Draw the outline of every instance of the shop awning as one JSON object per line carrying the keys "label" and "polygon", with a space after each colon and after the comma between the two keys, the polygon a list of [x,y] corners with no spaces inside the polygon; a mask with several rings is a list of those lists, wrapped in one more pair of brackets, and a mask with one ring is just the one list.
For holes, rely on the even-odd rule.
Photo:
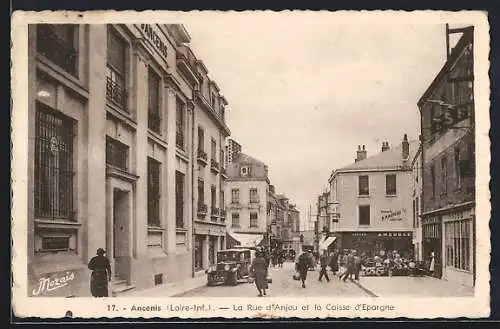
{"label": "shop awning", "polygon": [[324,250],[328,248],[336,239],[336,237],[328,237],[322,242],[321,242],[318,249],[320,250]]}
{"label": "shop awning", "polygon": [[228,231],[228,234],[234,239],[240,243],[240,246],[245,247],[254,247],[256,246],[263,240],[264,236],[259,234],[252,234],[236,233]]}

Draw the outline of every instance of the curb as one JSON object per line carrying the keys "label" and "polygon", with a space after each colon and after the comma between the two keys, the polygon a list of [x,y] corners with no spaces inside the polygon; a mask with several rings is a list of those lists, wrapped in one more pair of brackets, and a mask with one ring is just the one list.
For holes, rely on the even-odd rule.
{"label": "curb", "polygon": [[370,290],[363,286],[358,282],[350,278],[348,279],[357,286],[371,297],[378,297],[376,298],[380,297],[374,293]]}

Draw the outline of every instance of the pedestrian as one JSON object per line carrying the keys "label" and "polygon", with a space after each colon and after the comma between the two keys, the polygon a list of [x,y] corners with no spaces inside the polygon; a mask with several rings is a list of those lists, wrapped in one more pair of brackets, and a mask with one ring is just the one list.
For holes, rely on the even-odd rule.
{"label": "pedestrian", "polygon": [[351,251],[347,257],[347,263],[346,261],[347,270],[341,279],[345,282],[346,282],[347,278],[353,275],[354,273],[354,255],[352,251]]}
{"label": "pedestrian", "polygon": [[334,251],[330,259],[329,265],[331,270],[334,275],[338,272],[339,268],[338,263],[338,256],[339,258],[338,250],[334,250]]}
{"label": "pedestrian", "polygon": [[282,268],[283,266],[284,259],[285,255],[285,253],[282,249],[278,254],[278,266]]}
{"label": "pedestrian", "polygon": [[268,289],[267,277],[268,267],[268,262],[264,256],[264,252],[260,251],[256,251],[256,257],[252,263],[251,268],[251,272],[254,278],[255,283],[259,294],[258,296],[261,297],[266,294],[266,289]]}
{"label": "pedestrian", "polygon": [[429,270],[430,276],[434,276],[435,266],[435,252],[433,251],[431,251],[430,255],[430,259]]}
{"label": "pedestrian", "polygon": [[357,281],[359,281],[359,276],[361,269],[361,258],[357,255],[357,251],[355,250],[353,251],[354,261],[354,279]]}
{"label": "pedestrian", "polygon": [[296,265],[296,269],[299,274],[301,282],[302,282],[302,288],[306,288],[305,282],[307,278],[307,275],[309,267],[313,265],[313,258],[310,250],[305,248],[304,248],[303,252],[298,258]]}
{"label": "pedestrian", "polygon": [[320,268],[319,279],[317,280],[322,281],[322,280],[323,275],[326,279],[328,283],[330,280],[328,276],[326,268],[327,268],[329,259],[327,251],[325,250],[323,254],[323,255],[320,256]]}
{"label": "pedestrian", "polygon": [[92,272],[90,282],[90,287],[92,296],[97,297],[108,297],[108,281],[111,281],[111,268],[109,260],[105,255],[104,257],[105,252],[103,248],[98,248],[95,256],[89,261],[88,267]]}

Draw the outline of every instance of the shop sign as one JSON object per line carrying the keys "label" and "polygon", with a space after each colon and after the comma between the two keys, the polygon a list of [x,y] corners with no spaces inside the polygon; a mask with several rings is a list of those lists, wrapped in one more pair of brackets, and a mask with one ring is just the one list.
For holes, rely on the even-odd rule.
{"label": "shop sign", "polygon": [[166,58],[167,58],[167,47],[160,37],[154,30],[151,24],[141,24],[141,28],[144,32],[144,33],[153,44],[160,53]]}
{"label": "shop sign", "polygon": [[412,233],[410,232],[380,232],[376,235],[379,237],[412,237]]}
{"label": "shop sign", "polygon": [[63,271],[61,272],[56,272],[44,274],[36,278],[31,286],[29,292],[31,296],[39,297],[54,294],[59,290],[63,288],[77,283],[78,276],[76,271]]}
{"label": "shop sign", "polygon": [[445,214],[443,214],[443,221],[456,221],[464,219],[468,219],[471,218],[473,213],[472,210],[467,210],[465,211],[457,211]]}
{"label": "shop sign", "polygon": [[353,235],[351,236],[356,237],[363,237],[367,236],[367,234],[363,232],[356,232],[351,234]]}
{"label": "shop sign", "polygon": [[422,221],[422,225],[439,224],[441,222],[440,217],[430,217],[428,218],[423,218]]}
{"label": "shop sign", "polygon": [[384,221],[399,221],[403,220],[403,215],[407,214],[406,213],[406,209],[401,209],[399,210],[382,210],[381,213],[381,220]]}

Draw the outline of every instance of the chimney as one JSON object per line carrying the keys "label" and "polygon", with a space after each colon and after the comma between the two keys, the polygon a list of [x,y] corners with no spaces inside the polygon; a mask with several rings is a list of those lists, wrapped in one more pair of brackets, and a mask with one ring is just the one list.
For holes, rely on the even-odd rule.
{"label": "chimney", "polygon": [[407,134],[404,134],[403,140],[402,143],[402,156],[403,160],[407,160],[409,156],[409,144],[407,136]]}
{"label": "chimney", "polygon": [[386,151],[390,149],[389,143],[386,141],[382,143],[382,147],[381,150],[382,152]]}

